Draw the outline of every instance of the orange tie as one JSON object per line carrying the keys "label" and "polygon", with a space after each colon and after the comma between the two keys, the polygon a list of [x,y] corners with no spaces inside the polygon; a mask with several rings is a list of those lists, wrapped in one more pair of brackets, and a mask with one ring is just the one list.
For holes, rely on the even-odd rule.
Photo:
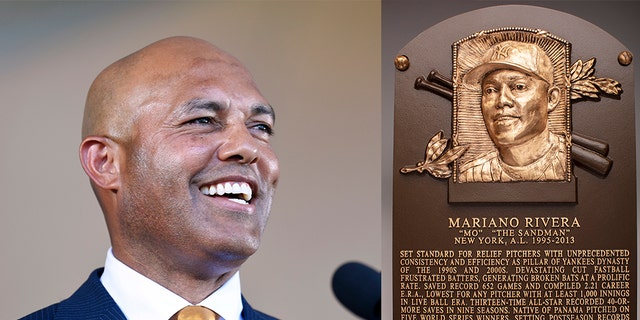
{"label": "orange tie", "polygon": [[198,306],[188,306],[180,310],[168,320],[218,320],[219,316],[214,312],[206,307]]}

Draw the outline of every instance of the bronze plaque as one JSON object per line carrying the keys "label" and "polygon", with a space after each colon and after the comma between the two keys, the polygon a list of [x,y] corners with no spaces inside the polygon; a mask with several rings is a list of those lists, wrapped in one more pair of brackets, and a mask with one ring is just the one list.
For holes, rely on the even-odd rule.
{"label": "bronze plaque", "polygon": [[612,36],[588,22],[562,12],[531,6],[500,6],[473,11],[449,19],[421,33],[400,50],[396,58],[394,133],[393,217],[393,319],[502,320],[636,319],[636,206],[633,54]]}

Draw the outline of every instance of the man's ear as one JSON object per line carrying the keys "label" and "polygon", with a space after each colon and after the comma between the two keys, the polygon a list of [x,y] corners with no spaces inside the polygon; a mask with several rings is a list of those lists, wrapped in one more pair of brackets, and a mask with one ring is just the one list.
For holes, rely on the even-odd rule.
{"label": "man's ear", "polygon": [[120,186],[120,161],[119,163],[121,149],[119,145],[114,141],[106,137],[94,136],[88,136],[81,142],[79,153],[82,166],[84,170],[91,180],[97,187],[108,190],[117,190]]}
{"label": "man's ear", "polygon": [[547,111],[548,113],[554,110],[557,106],[560,100],[560,90],[558,87],[554,86],[548,90],[548,104]]}

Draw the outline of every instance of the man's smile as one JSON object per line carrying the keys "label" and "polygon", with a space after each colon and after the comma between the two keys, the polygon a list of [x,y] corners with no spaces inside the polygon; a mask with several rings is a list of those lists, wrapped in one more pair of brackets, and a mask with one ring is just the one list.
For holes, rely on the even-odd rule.
{"label": "man's smile", "polygon": [[508,114],[499,114],[495,116],[493,120],[495,124],[500,125],[508,125],[519,120],[520,116]]}
{"label": "man's smile", "polygon": [[200,190],[203,194],[211,196],[223,196],[234,202],[241,204],[249,204],[252,198],[253,194],[252,188],[248,183],[244,182],[239,182],[227,181],[229,182],[216,183],[209,185],[200,186]]}

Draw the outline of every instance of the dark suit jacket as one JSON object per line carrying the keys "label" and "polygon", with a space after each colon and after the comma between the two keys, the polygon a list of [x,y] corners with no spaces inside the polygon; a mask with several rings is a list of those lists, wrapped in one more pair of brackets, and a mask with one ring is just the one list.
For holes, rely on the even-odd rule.
{"label": "dark suit jacket", "polygon": [[[82,320],[97,319],[106,320],[126,320],[124,315],[110,295],[108,293],[100,281],[100,277],[103,271],[103,267],[91,273],[87,280],[72,296],[67,299],[35,312],[18,320],[71,320],[75,319]],[[277,319],[253,309],[243,297],[242,300],[243,306],[242,317],[246,320],[272,320]]]}

